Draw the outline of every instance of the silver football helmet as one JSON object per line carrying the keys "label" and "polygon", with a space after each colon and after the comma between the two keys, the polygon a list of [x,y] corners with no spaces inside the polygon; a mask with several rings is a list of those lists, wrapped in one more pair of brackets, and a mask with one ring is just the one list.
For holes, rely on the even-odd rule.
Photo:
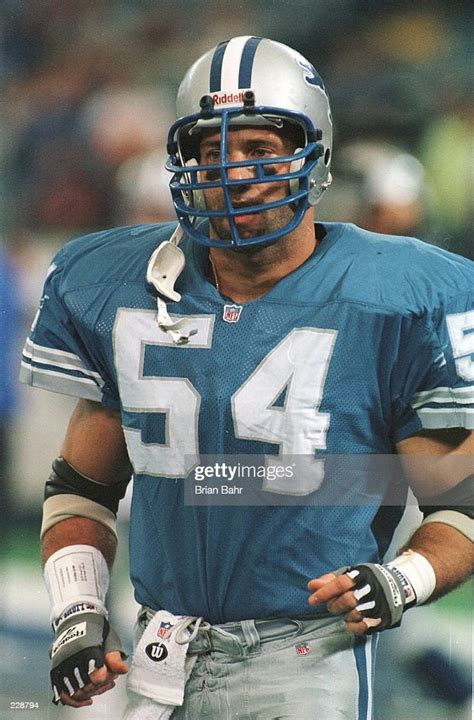
{"label": "silver football helmet", "polygon": [[[328,96],[322,80],[312,65],[298,52],[278,42],[259,37],[243,36],[221,43],[198,59],[185,74],[177,95],[177,120],[169,130],[167,169],[173,173],[170,188],[179,221],[184,231],[200,244],[222,247],[222,242],[210,239],[206,223],[196,222],[201,218],[226,217],[229,225],[231,246],[255,245],[274,241],[296,228],[309,207],[316,204],[331,181],[330,168],[332,149],[332,122]],[[290,129],[298,139],[294,155],[251,160],[237,163],[229,161],[227,143],[229,127],[237,124],[252,126],[258,125]],[[238,209],[233,207],[231,189],[243,181],[229,177],[229,170],[236,167],[249,167],[251,176],[246,182],[251,184],[288,181],[288,195],[280,200]],[[288,204],[293,210],[292,219],[283,228],[257,237],[241,238],[235,220],[236,215],[255,213]],[[220,158],[216,165],[201,165],[199,157],[199,134],[206,127],[220,128]],[[218,187],[222,189],[225,206],[223,210],[209,210],[205,205],[204,190]],[[289,173],[275,173],[275,163],[290,163]]]}

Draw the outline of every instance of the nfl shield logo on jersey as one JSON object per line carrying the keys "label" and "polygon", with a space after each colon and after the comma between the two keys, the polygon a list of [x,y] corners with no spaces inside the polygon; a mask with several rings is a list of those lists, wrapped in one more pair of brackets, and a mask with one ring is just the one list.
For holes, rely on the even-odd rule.
{"label": "nfl shield logo on jersey", "polygon": [[223,320],[229,323],[236,323],[239,321],[240,317],[243,307],[239,305],[229,304],[225,304],[223,310]]}

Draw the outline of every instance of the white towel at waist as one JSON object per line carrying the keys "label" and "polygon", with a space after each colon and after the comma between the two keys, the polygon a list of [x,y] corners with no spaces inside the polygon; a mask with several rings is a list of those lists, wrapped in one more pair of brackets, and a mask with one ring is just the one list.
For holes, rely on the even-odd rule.
{"label": "white towel at waist", "polygon": [[[199,629],[208,625],[202,623],[202,618],[183,616],[176,616],[166,610],[160,610],[152,617],[135,649],[127,679],[127,689],[130,694],[130,700],[124,720],[168,720],[175,707],[183,704],[185,684],[193,669],[197,656],[187,656],[188,643],[195,637]],[[187,628],[194,624],[192,633]]]}

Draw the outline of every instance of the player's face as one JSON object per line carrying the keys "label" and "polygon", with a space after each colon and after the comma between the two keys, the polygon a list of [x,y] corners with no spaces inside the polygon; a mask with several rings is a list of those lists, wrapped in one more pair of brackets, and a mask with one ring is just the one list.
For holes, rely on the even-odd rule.
{"label": "player's face", "polygon": [[[294,142],[276,129],[243,127],[230,129],[228,137],[228,158],[230,162],[251,161],[255,159],[263,159],[292,155],[295,150]],[[256,175],[255,167],[250,166],[228,170],[229,178],[242,180],[241,184],[233,186],[230,189],[233,207],[238,208],[271,202],[286,197],[289,193],[288,181],[251,184],[245,182]],[[289,206],[285,205],[274,209],[235,217],[235,221],[242,239],[266,234],[287,224],[292,218],[293,213]],[[200,164],[211,164],[220,162],[220,131],[209,131],[204,134],[200,144]],[[220,210],[224,208],[223,190],[216,188],[205,191],[206,207],[211,210]],[[230,238],[229,224],[225,217],[211,218],[212,235],[225,240]],[[276,175],[289,172],[290,163],[276,163],[265,170],[267,174]],[[201,180],[208,181],[218,179],[218,175],[209,170]]]}

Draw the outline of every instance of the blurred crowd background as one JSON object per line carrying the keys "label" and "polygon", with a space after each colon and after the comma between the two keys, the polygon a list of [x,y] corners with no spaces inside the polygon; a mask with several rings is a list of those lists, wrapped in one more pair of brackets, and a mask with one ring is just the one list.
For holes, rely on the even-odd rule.
{"label": "blurred crowd background", "polygon": [[[49,704],[47,680],[48,611],[39,569],[37,536],[43,484],[63,436],[72,400],[20,387],[17,381],[20,348],[37,307],[44,275],[54,251],[72,236],[115,225],[173,219],[164,167],[166,134],[174,115],[174,97],[183,73],[195,58],[224,39],[241,34],[264,35],[298,48],[318,68],[329,90],[335,126],[333,184],[316,211],[321,219],[351,221],[377,231],[412,235],[473,259],[474,160],[473,43],[472,3],[462,0],[248,0],[0,0],[0,368],[0,504],[1,508],[0,638],[10,650],[0,658],[0,720],[23,717],[40,720],[70,716]],[[472,598],[465,588],[430,609],[415,610],[404,634],[380,643],[388,667],[378,678],[378,720],[439,720],[471,717],[470,706]],[[117,572],[115,611],[127,634],[134,609],[126,574],[126,539]],[[86,717],[97,720],[119,716],[106,700]],[[40,703],[39,709],[12,710],[11,702],[29,700]],[[125,539],[127,524],[127,505],[120,516]]]}

